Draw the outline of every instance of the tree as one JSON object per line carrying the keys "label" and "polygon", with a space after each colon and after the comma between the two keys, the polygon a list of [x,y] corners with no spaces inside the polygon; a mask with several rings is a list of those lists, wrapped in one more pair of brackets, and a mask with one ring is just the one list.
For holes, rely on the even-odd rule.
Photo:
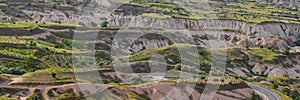
{"label": "tree", "polygon": [[101,27],[107,27],[109,22],[108,22],[106,18],[101,24]]}
{"label": "tree", "polygon": [[273,48],[269,46],[269,47],[266,48],[270,50]]}
{"label": "tree", "polygon": [[244,47],[248,50],[249,50],[249,46],[247,45]]}
{"label": "tree", "polygon": [[36,46],[36,43],[34,41],[30,41],[29,44],[31,46]]}
{"label": "tree", "polygon": [[274,83],[272,86],[273,89],[277,89],[279,87],[277,83]]}
{"label": "tree", "polygon": [[54,79],[58,78],[56,77],[56,73],[52,72],[51,74],[52,78],[56,78]]}
{"label": "tree", "polygon": [[204,76],[199,77],[202,79],[200,80],[203,80],[207,77]]}
{"label": "tree", "polygon": [[2,44],[0,44],[0,50],[2,50],[6,48],[6,46]]}

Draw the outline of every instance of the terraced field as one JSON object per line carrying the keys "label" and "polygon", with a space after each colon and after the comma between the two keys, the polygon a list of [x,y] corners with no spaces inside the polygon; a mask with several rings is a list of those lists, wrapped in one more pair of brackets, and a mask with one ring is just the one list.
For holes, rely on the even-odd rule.
{"label": "terraced field", "polygon": [[[183,1],[164,0],[160,1],[154,0],[127,0],[123,1],[113,0],[43,0],[1,0],[0,5],[0,73],[0,99],[12,99],[16,98],[32,100],[41,99],[67,100],[72,99],[91,99],[98,94],[113,92],[102,97],[115,98],[138,99],[157,99],[169,92],[179,82],[190,84],[196,83],[195,88],[187,86],[181,91],[175,87],[174,95],[194,99],[200,99],[206,84],[221,85],[214,99],[262,99],[263,97],[257,95],[245,82],[251,82],[268,88],[285,100],[293,99],[297,100],[300,98],[299,67],[295,66],[300,64],[299,58],[300,34],[299,5],[295,4],[271,1],[262,2],[250,0],[234,1],[217,0],[201,1],[197,0]],[[125,70],[117,70],[114,64],[127,65],[137,73],[147,73],[163,67],[169,74],[161,79],[160,72],[151,77],[145,75],[136,75],[126,74]],[[124,44],[133,42],[127,50],[118,52],[123,56],[113,56],[112,49],[120,48]],[[132,21],[132,17],[142,17],[146,19],[137,23],[142,25],[127,27],[126,23]],[[210,42],[220,39],[226,45],[212,50]],[[223,70],[211,71],[213,65],[220,63],[216,61],[224,61],[225,65]],[[177,26],[183,26],[181,31],[174,35],[170,35],[172,39],[166,38],[166,34],[173,34],[172,32],[161,32],[168,29],[175,31],[179,30]],[[171,40],[180,41],[189,40],[195,44],[177,44]],[[149,33],[132,42],[131,35],[142,34]],[[191,96],[183,95],[182,91],[189,91],[195,89]],[[113,38],[118,34],[124,35],[120,41]],[[80,89],[80,85],[86,86],[93,91]],[[182,80],[178,77],[181,72],[187,78]],[[195,48],[196,52],[188,52],[186,48]],[[87,38],[94,38],[96,41],[81,41]],[[110,10],[110,15],[103,16],[105,10]],[[74,40],[74,35],[83,36],[78,40]],[[94,87],[89,87],[92,82],[100,86]],[[117,5],[117,9],[108,9]],[[90,73],[96,73],[99,77],[94,76]],[[185,74],[193,74],[192,78]],[[84,58],[76,55],[89,56]],[[100,76],[102,82],[98,81]],[[180,53],[185,53],[185,57]],[[169,99],[177,99],[173,97]]]}

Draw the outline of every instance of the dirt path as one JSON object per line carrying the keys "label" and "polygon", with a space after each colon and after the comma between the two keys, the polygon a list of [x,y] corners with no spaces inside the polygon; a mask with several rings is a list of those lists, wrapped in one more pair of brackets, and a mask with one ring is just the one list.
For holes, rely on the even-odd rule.
{"label": "dirt path", "polygon": [[12,79],[12,81],[9,81],[1,83],[0,86],[3,86],[17,88],[24,88],[29,89],[30,92],[28,93],[30,94],[24,97],[20,97],[21,100],[26,100],[32,93],[33,95],[34,90],[37,89],[41,90],[42,92],[42,94],[45,100],[49,100],[49,98],[47,94],[46,95],[46,90],[49,88],[55,86],[53,85],[15,85],[11,83],[15,83],[22,82],[23,80],[23,78],[15,77],[10,79]]}
{"label": "dirt path", "polygon": [[21,100],[25,100],[33,93],[35,89],[38,89],[42,91],[42,96],[43,96],[45,100],[50,100],[49,97],[46,92],[49,89],[54,88],[58,88],[64,90],[70,89],[71,88],[75,89],[74,92],[75,94],[79,96],[82,88],[79,87],[85,87],[83,88],[89,91],[89,92],[94,93],[98,92],[100,90],[105,90],[107,88],[106,85],[102,84],[92,84],[92,85],[88,83],[75,83],[60,85],[33,85],[35,84],[29,85],[16,85],[11,83],[16,83],[24,81],[22,80],[24,79],[19,77],[15,77],[10,79],[12,79],[12,81],[6,82],[1,83],[1,86],[6,86],[16,88],[24,88],[29,89],[29,95],[21,97],[20,98]]}

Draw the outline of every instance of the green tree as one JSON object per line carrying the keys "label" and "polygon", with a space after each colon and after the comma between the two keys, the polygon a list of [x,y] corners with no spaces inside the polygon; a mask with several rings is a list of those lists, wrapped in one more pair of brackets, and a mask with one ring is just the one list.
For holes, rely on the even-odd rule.
{"label": "green tree", "polygon": [[56,77],[56,73],[52,72],[51,74],[52,78],[56,78],[54,79],[58,78]]}
{"label": "green tree", "polygon": [[34,41],[30,41],[29,44],[31,46],[36,46],[36,43]]}
{"label": "green tree", "polygon": [[2,44],[0,44],[0,50],[2,50],[6,48],[6,46]]}
{"label": "green tree", "polygon": [[107,27],[109,22],[108,22],[106,18],[101,24],[101,27]]}
{"label": "green tree", "polygon": [[200,80],[203,80],[207,77],[204,76],[199,77],[202,79]]}
{"label": "green tree", "polygon": [[248,50],[249,50],[249,46],[247,45],[244,47]]}
{"label": "green tree", "polygon": [[273,89],[277,89],[279,87],[277,83],[274,83],[272,86]]}

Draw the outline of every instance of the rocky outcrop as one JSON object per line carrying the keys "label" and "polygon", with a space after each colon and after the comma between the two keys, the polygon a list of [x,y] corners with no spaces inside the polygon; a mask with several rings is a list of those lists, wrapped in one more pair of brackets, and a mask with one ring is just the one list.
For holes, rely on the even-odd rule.
{"label": "rocky outcrop", "polygon": [[147,17],[137,16],[128,16],[112,15],[108,17],[109,25],[110,26],[122,26],[143,27],[158,27],[174,29],[195,29],[216,28],[229,28],[233,29],[238,30],[247,34],[247,35],[262,36],[273,36],[277,35],[284,39],[288,39],[295,40],[298,36],[300,32],[300,25],[293,24],[275,23],[269,22],[271,23],[263,23],[257,24],[231,20],[200,20],[180,19],[176,18],[164,19],[160,19]]}

